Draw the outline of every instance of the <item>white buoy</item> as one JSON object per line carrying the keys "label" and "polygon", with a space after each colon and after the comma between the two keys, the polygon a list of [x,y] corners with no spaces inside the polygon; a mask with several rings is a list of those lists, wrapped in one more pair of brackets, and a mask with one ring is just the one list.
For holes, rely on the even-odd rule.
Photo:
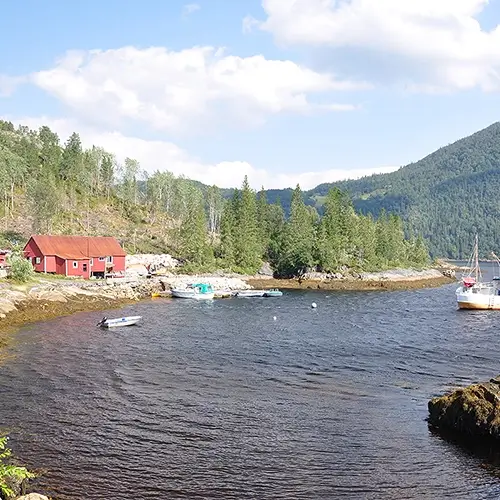
{"label": "white buoy", "polygon": [[275,316],[273,316],[273,320],[276,321],[277,319],[277,317]]}
{"label": "white buoy", "polygon": [[311,305],[312,308],[316,308],[317,306],[317,305],[314,301]]}

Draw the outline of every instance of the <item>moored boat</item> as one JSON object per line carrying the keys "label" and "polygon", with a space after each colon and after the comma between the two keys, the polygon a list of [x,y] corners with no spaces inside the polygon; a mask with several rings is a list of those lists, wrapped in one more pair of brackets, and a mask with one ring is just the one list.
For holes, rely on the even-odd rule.
{"label": "moored boat", "polygon": [[255,290],[252,289],[248,290],[241,290],[236,293],[236,297],[248,298],[253,297],[263,297],[265,293],[265,290]]}
{"label": "moored boat", "polygon": [[478,238],[476,234],[476,238],[473,255],[469,261],[469,272],[463,277],[461,286],[456,289],[457,304],[459,309],[490,310],[500,310],[500,278],[496,277],[489,281],[482,281],[482,275],[479,263],[478,252]]}
{"label": "moored boat", "polygon": [[109,328],[121,326],[128,326],[135,325],[143,317],[139,316],[130,316],[126,317],[112,319],[109,319],[105,317],[96,325],[104,328]]}
{"label": "moored boat", "polygon": [[266,290],[264,294],[264,297],[279,297],[283,295],[283,292],[278,289],[269,289],[271,290]]}
{"label": "moored boat", "polygon": [[213,289],[211,285],[203,283],[189,284],[187,288],[180,289],[180,288],[172,290],[172,297],[199,300],[209,300],[213,299],[215,294]]}

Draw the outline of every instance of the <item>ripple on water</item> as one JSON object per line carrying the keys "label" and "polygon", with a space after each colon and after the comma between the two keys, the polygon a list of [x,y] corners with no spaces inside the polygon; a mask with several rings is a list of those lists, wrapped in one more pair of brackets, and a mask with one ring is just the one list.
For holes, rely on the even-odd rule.
{"label": "ripple on water", "polygon": [[143,315],[142,326],[105,332],[94,327],[102,313],[85,313],[27,327],[18,334],[22,341],[12,348],[15,356],[0,367],[2,394],[2,425],[10,429],[15,450],[32,467],[48,469],[39,480],[39,488],[59,499],[262,498],[361,498],[366,499],[499,498],[500,483],[489,461],[429,433],[425,420],[428,399],[449,387],[491,377],[497,370],[498,340],[495,314],[469,314],[456,311],[452,285],[438,289],[388,293],[384,292],[349,293],[291,292],[277,300],[227,300],[206,304],[187,301],[158,300],[127,307],[123,313]]}

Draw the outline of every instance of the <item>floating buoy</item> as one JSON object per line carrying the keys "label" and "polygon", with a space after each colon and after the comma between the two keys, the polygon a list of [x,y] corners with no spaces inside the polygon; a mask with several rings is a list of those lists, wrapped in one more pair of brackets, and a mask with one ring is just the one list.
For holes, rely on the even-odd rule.
{"label": "floating buoy", "polygon": [[277,319],[277,317],[275,316],[273,316],[273,320],[276,321]]}
{"label": "floating buoy", "polygon": [[317,305],[314,301],[311,305],[312,308],[316,308],[317,306]]}

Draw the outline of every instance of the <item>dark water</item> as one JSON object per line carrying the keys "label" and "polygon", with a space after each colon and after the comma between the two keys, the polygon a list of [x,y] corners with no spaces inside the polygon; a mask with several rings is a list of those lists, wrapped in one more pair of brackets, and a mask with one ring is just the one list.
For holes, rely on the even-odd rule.
{"label": "dark water", "polygon": [[37,488],[57,499],[168,499],[172,498],[303,499],[354,498],[371,499],[500,498],[500,481],[490,460],[431,434],[425,421],[428,399],[456,385],[463,385],[499,374],[500,312],[457,312],[454,295],[455,284],[438,289],[387,293],[288,292],[283,298],[217,300],[210,304],[179,300],[158,300],[135,305],[107,315],[139,314],[144,317],[143,325],[103,332],[94,326],[103,313],[84,313],[21,329],[9,359],[0,366],[1,426],[11,434],[11,444],[24,463],[46,471]]}

